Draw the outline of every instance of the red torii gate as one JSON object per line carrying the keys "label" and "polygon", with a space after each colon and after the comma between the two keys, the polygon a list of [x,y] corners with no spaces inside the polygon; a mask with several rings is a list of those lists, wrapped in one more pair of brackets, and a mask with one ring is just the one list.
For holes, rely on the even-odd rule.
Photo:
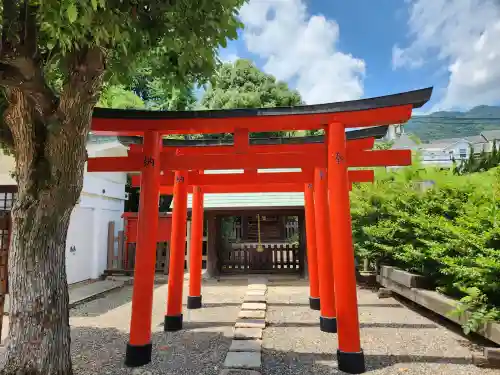
{"label": "red torii gate", "polygon": [[[349,184],[348,167],[362,167],[388,165],[406,165],[410,163],[410,153],[405,151],[368,151],[347,146],[345,129],[351,127],[366,127],[406,122],[411,116],[412,109],[420,107],[429,100],[432,88],[394,95],[362,100],[300,107],[182,112],[160,112],[95,109],[91,130],[97,134],[120,135],[142,135],[144,139],[142,149],[135,151],[133,146],[128,157],[112,158],[89,158],[88,170],[93,172],[114,171],[141,171],[141,191],[130,337],[125,361],[128,366],[140,366],[151,361],[151,321],[155,260],[155,244],[158,221],[158,199],[163,171],[176,171],[173,179],[174,209],[173,215],[167,313],[165,317],[165,331],[182,329],[182,293],[187,201],[189,171],[217,169],[241,169],[253,171],[266,168],[300,168],[304,171],[314,170],[314,193],[311,182],[307,184],[305,192],[308,233],[315,215],[318,235],[318,267],[322,314],[323,326],[338,327],[339,349],[337,353],[339,369],[351,373],[360,373],[365,371],[364,358],[360,343],[352,238],[349,207]],[[272,152],[273,146],[258,150],[248,143],[248,132],[319,129],[325,128],[325,144],[318,147],[297,145]],[[235,133],[235,144],[227,149],[218,149],[212,154],[206,150],[162,152],[161,134],[223,133]],[[193,207],[202,215],[202,189],[194,185]],[[321,282],[334,280],[335,293],[331,289],[332,283]],[[308,235],[308,244],[315,241]],[[200,182],[207,176],[198,175]]]}

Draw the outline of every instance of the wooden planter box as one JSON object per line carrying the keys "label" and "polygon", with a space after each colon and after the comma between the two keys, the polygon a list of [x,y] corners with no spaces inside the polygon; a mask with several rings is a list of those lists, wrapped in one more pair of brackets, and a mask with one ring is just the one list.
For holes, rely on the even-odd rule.
{"label": "wooden planter box", "polygon": [[[449,315],[456,307],[459,301],[443,295],[435,291],[426,289],[422,286],[428,285],[424,277],[417,275],[389,266],[382,266],[380,269],[380,274],[376,277],[379,284],[395,293],[399,294],[420,305],[458,324],[463,324],[469,317],[469,313],[465,312],[459,316],[455,315]],[[480,329],[476,333],[484,337],[497,344],[500,344],[500,323],[488,322]]]}

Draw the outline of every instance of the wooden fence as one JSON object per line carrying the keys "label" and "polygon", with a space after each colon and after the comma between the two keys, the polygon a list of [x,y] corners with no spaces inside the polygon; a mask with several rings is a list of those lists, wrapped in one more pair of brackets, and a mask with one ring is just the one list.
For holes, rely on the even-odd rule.
{"label": "wooden fence", "polygon": [[[132,274],[134,268],[134,264],[136,247],[136,235],[132,236],[128,238],[124,231],[118,231],[118,236],[115,235],[115,222],[108,222],[108,252],[107,268],[105,272],[106,275],[115,274]],[[165,241],[164,235],[157,241],[156,254],[156,260],[155,269],[157,273],[161,273],[168,274],[170,255],[169,241]],[[190,245],[189,236],[186,234],[185,265],[185,269],[188,269],[189,255],[188,250]],[[207,255],[202,255],[202,260],[206,267]],[[205,248],[204,251],[206,253],[207,236],[203,238]],[[188,221],[187,230],[189,234],[190,224]],[[130,242],[131,238],[134,242]]]}
{"label": "wooden fence", "polygon": [[232,243],[223,251],[221,266],[221,272],[225,273],[240,272],[260,272],[283,273],[295,273],[301,271],[300,249],[298,244],[282,243],[263,243],[263,252],[257,252],[258,243]]}

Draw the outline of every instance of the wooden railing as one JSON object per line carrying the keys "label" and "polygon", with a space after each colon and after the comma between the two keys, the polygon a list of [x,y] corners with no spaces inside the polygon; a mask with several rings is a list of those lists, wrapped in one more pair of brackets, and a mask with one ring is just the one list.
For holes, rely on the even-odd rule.
{"label": "wooden railing", "polygon": [[262,272],[285,273],[294,273],[300,271],[301,264],[299,246],[298,244],[280,243],[262,243],[263,251],[257,252],[258,243],[247,243],[233,243],[226,247],[221,260],[221,272],[227,273],[238,272]]}

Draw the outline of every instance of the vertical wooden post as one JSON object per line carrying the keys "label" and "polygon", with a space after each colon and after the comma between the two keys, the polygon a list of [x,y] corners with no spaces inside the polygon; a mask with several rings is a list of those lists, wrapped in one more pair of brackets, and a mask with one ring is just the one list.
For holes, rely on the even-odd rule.
{"label": "vertical wooden post", "polygon": [[[115,245],[114,247],[115,239],[115,225],[114,221],[109,221],[108,224],[108,232],[107,245],[108,249],[107,266],[108,269],[113,269],[114,267],[114,255]],[[116,267],[119,268],[119,266]]]}
{"label": "vertical wooden post", "polygon": [[123,259],[122,262],[122,266],[118,267],[120,268],[127,269],[128,267],[126,260],[126,256],[124,244],[124,233],[123,231],[119,231],[118,234],[118,250],[119,258]]}
{"label": "vertical wooden post", "polygon": [[[214,214],[209,212],[207,215],[207,264],[206,268],[208,277],[215,277],[219,276],[219,268],[218,255],[219,251],[217,238],[219,235],[220,222]],[[219,227],[216,226],[219,225]]]}
{"label": "vertical wooden post", "polygon": [[187,179],[188,174],[187,171],[176,171],[174,181],[174,196],[173,201],[174,205],[172,217],[172,223],[170,253],[169,275],[167,305],[167,309],[164,321],[164,331],[177,331],[181,329],[183,324],[182,305],[184,274],[186,237],[187,205],[187,188],[188,184]]}
{"label": "vertical wooden post", "polygon": [[201,283],[202,265],[203,232],[203,215],[204,211],[203,202],[203,193],[200,186],[194,186],[193,190],[192,209],[190,255],[190,268],[189,295],[187,301],[187,309],[198,309],[202,307]]}
{"label": "vertical wooden post", "polygon": [[141,176],[141,187],[139,211],[137,241],[135,257],[135,268],[132,301],[132,311],[130,327],[130,338],[126,350],[125,365],[133,367],[141,366],[150,362],[152,353],[151,334],[152,310],[155,269],[156,242],[158,227],[158,212],[160,177],[160,148],[161,138],[158,132],[146,132],[144,136],[144,165]]}
{"label": "vertical wooden post", "polygon": [[364,355],[360,343],[360,338],[356,289],[355,268],[350,213],[349,190],[350,186],[348,178],[345,128],[340,122],[329,125],[328,144],[328,181],[330,205],[330,219],[331,231],[335,234],[332,239],[335,279],[335,291],[337,299],[338,331],[339,348],[337,352],[339,370],[354,374],[364,373],[365,369]]}
{"label": "vertical wooden post", "polygon": [[319,289],[318,266],[318,258],[316,242],[315,208],[314,207],[314,190],[312,182],[305,185],[304,198],[305,203],[306,229],[306,242],[308,265],[308,270],[310,287],[309,304],[311,309],[316,310],[320,310],[320,296]]}

